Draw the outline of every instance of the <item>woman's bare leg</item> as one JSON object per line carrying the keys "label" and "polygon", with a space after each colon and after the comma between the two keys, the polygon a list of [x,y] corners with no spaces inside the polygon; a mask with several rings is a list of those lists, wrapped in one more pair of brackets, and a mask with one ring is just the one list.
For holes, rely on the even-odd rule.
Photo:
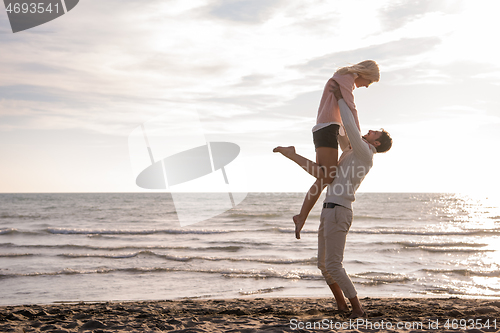
{"label": "woman's bare leg", "polygon": [[319,178],[323,176],[324,172],[323,167],[320,165],[296,153],[295,147],[291,146],[287,147],[282,147],[280,146],[273,149],[273,152],[278,152],[293,161],[301,167],[307,172],[315,178]]}
{"label": "woman's bare leg", "polygon": [[299,214],[294,216],[293,219],[295,226],[295,234],[297,239],[300,239],[300,233],[310,212],[316,203],[325,187],[332,182],[336,174],[338,151],[338,149],[327,147],[318,147],[316,150],[317,165],[321,166],[321,172],[320,177],[318,177],[307,193]]}
{"label": "woman's bare leg", "polygon": [[300,166],[307,172],[317,179],[307,193],[299,214],[294,216],[293,219],[295,226],[295,234],[297,239],[300,239],[300,233],[310,212],[319,198],[323,190],[328,184],[332,182],[335,176],[337,165],[338,149],[327,147],[317,147],[316,152],[317,164],[296,153],[295,149],[292,145],[291,147],[277,147],[272,151],[281,153],[286,157],[297,163]]}
{"label": "woman's bare leg", "polygon": [[319,198],[323,190],[327,185],[323,182],[321,178],[318,178],[306,194],[300,211],[298,215],[293,216],[293,220],[295,225],[295,235],[297,239],[300,239],[300,232],[303,227],[308,216],[310,212]]}

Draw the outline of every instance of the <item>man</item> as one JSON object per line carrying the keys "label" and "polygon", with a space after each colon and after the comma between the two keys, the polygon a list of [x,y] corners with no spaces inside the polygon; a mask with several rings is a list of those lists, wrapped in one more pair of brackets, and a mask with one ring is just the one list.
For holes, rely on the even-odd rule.
{"label": "man", "polygon": [[[343,99],[338,85],[334,82],[330,88],[338,102],[342,120],[348,139],[343,136],[339,135],[338,140],[343,152],[339,160],[338,168],[333,182],[329,184],[321,215],[318,233],[318,265],[337,302],[338,310],[347,312],[348,306],[343,295],[349,299],[352,309],[351,319],[367,316],[357,297],[357,293],[343,266],[343,257],[347,234],[350,228],[353,216],[352,209],[352,203],[355,199],[355,193],[362,181],[373,165],[373,155],[377,152],[386,152],[392,147],[392,139],[386,131],[369,131],[365,136],[361,136],[352,113]],[[281,153],[298,164],[313,176],[318,174],[319,165],[295,153],[294,147],[278,147],[274,150]],[[296,227],[296,237],[300,239],[300,230],[303,226]]]}

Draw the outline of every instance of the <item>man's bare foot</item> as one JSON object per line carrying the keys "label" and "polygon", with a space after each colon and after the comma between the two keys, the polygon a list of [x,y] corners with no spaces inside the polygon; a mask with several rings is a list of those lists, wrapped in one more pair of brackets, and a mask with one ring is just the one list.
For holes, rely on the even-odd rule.
{"label": "man's bare foot", "polygon": [[363,318],[367,318],[367,314],[364,310],[358,311],[360,310],[356,311],[353,310],[352,314],[349,317],[349,319]]}
{"label": "man's bare foot", "polygon": [[337,304],[337,310],[340,312],[348,312],[349,310],[348,306],[346,305],[348,304],[346,304],[342,306],[341,306]]}
{"label": "man's bare foot", "polygon": [[293,146],[285,147],[279,146],[275,148],[274,147],[273,152],[278,152],[282,154],[286,157],[290,158],[291,155],[295,154],[295,147]]}
{"label": "man's bare foot", "polygon": [[303,227],[305,223],[305,219],[303,219],[299,216],[301,215],[295,215],[293,218],[293,219],[295,226],[295,235],[297,239],[300,239],[300,232]]}

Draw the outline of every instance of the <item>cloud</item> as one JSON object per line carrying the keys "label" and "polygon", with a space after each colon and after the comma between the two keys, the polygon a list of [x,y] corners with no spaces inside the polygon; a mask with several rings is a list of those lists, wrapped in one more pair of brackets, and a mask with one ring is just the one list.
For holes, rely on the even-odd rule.
{"label": "cloud", "polygon": [[498,77],[488,74],[498,70],[496,66],[478,61],[451,61],[445,64],[436,64],[428,60],[429,61],[422,61],[418,63],[392,70],[384,75],[384,81],[392,85],[420,85],[424,84],[431,85],[442,85],[446,84],[451,86],[471,82],[485,83],[484,87],[479,84],[480,90],[475,85],[473,90],[478,94],[482,95],[481,91],[485,91],[489,90],[488,83],[494,83],[498,82]]}
{"label": "cloud", "polygon": [[[364,1],[362,12],[357,2],[302,1],[296,0],[155,0],[144,3],[133,0],[83,1],[67,15],[37,28],[13,35],[5,15],[0,15],[0,86],[0,149],[10,149],[11,153],[2,155],[6,161],[18,159],[21,150],[12,148],[12,138],[22,131],[27,145],[32,144],[33,150],[61,152],[56,142],[66,145],[75,144],[78,152],[90,140],[99,137],[103,155],[114,154],[117,146],[126,151],[126,136],[141,123],[161,114],[181,115],[186,112],[197,111],[210,136],[222,141],[228,136],[256,153],[272,155],[271,148],[278,144],[296,144],[314,155],[310,129],[315,124],[317,109],[325,83],[338,67],[369,59],[375,60],[381,65],[382,80],[368,89],[355,89],[355,97],[363,129],[384,127],[396,137],[398,144],[415,142],[414,137],[436,121],[446,125],[450,119],[461,125],[478,114],[484,115],[477,124],[497,124],[499,71],[495,43],[485,43],[479,36],[486,31],[496,31],[495,9],[470,1],[469,8],[458,15],[447,15],[462,9],[453,8],[463,0]],[[495,138],[496,125],[484,131],[491,138]],[[454,126],[450,132],[462,133],[463,127]],[[403,160],[396,150],[388,157]]]}
{"label": "cloud", "polygon": [[234,87],[252,87],[260,85],[267,79],[271,79],[274,77],[270,75],[255,74],[251,74],[253,75],[247,75],[242,77],[240,83],[234,85]]}
{"label": "cloud", "polygon": [[84,92],[72,91],[55,87],[30,85],[13,85],[9,86],[0,86],[0,132],[4,130],[33,129],[46,130],[83,129],[94,133],[98,132],[113,135],[122,135],[142,122],[166,109],[176,111],[189,109],[180,102],[175,103],[166,100],[156,99],[146,99],[140,96],[133,96],[122,94],[99,93],[98,91],[88,91]]}
{"label": "cloud", "polygon": [[390,63],[395,61],[399,58],[404,58],[414,56],[418,54],[427,52],[431,50],[441,43],[440,39],[436,37],[423,37],[419,38],[406,38],[381,44],[345,51],[332,53],[316,58],[310,60],[303,64],[292,67],[306,72],[317,74],[329,73],[333,74],[338,67],[356,63],[364,60],[371,59],[377,61],[378,63],[386,61]]}
{"label": "cloud", "polygon": [[253,24],[260,23],[266,20],[272,15],[273,11],[282,1],[280,0],[220,0],[214,5],[209,6],[207,9],[210,15],[216,18],[241,23],[251,23]]}
{"label": "cloud", "polygon": [[247,94],[249,95],[244,95],[224,97],[214,97],[198,99],[198,103],[199,101],[201,105],[205,102],[211,102],[227,104],[231,104],[239,106],[251,108],[262,107],[276,102],[276,96],[269,94],[270,95],[251,94]]}
{"label": "cloud", "polygon": [[383,8],[379,12],[379,16],[382,27],[386,30],[394,30],[402,27],[410,22],[418,19],[430,13],[440,12],[445,13],[455,13],[460,11],[462,1],[459,0],[452,3],[448,0],[416,0],[412,1],[398,1],[394,2],[388,6]]}
{"label": "cloud", "polygon": [[[299,94],[294,98],[286,102],[282,105],[277,107],[271,108],[266,112],[280,114],[283,116],[288,117],[293,116],[306,117],[310,121],[311,127],[315,124],[319,103],[322,95],[322,86],[321,89],[318,85],[318,90],[313,91]],[[326,84],[327,79],[325,79]]]}
{"label": "cloud", "polygon": [[137,59],[131,60],[131,64],[126,64],[117,66],[117,70],[128,72],[134,72],[140,75],[148,72],[169,77],[170,79],[174,78],[180,81],[185,81],[190,78],[193,83],[201,77],[211,77],[223,75],[231,66],[221,61],[198,59],[188,56],[184,58],[180,56],[167,53],[155,53],[151,50],[150,55],[145,59]]}
{"label": "cloud", "polygon": [[35,101],[44,102],[55,102],[60,101],[62,96],[64,96],[64,92],[60,91],[47,87],[43,87],[31,85],[25,84],[27,85],[20,85],[0,86],[0,96],[2,96],[2,99],[13,100]]}

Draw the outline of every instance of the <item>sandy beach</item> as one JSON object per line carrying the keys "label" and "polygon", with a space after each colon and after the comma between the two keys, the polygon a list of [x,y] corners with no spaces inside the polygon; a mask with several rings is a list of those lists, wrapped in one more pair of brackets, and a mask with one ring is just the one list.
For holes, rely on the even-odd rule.
{"label": "sandy beach", "polygon": [[500,332],[500,301],[490,299],[430,298],[364,298],[362,302],[368,314],[368,318],[349,321],[348,314],[338,312],[333,309],[334,304],[330,298],[251,298],[247,299],[151,301],[133,302],[69,303],[41,305],[5,306],[0,308],[0,332],[80,332],[84,331],[101,332],[288,332],[296,331],[303,332],[325,331],[360,332],[374,331],[383,332],[403,331],[412,332],[437,331],[462,332]]}

